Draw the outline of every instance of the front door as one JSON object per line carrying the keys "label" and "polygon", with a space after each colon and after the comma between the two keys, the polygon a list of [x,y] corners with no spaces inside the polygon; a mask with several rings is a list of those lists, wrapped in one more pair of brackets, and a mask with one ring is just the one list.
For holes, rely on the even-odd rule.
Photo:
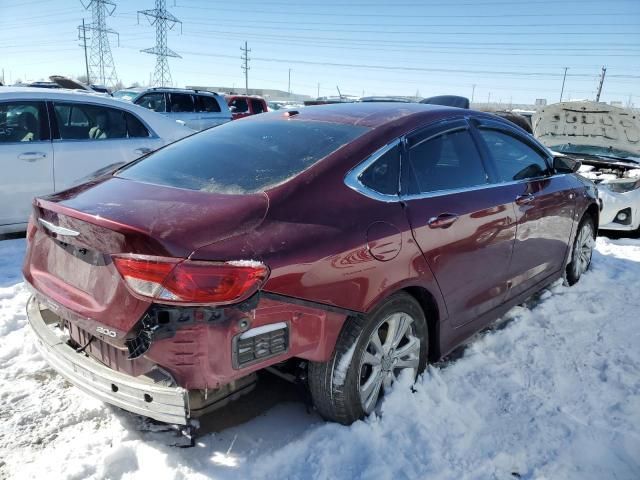
{"label": "front door", "polygon": [[443,122],[407,138],[407,150],[402,162],[402,196],[415,238],[435,276],[445,300],[450,320],[456,326],[462,325],[479,317],[504,301],[508,287],[508,268],[512,253],[516,230],[516,223],[512,195],[509,190],[492,183],[465,120]]}
{"label": "front door", "polygon": [[46,110],[44,102],[15,100],[0,102],[0,226],[26,223],[29,216],[33,197],[52,193],[54,189],[53,178],[53,156]]}
{"label": "front door", "polygon": [[509,274],[511,283],[509,298],[519,295],[563,268],[573,227],[574,196],[569,179],[566,175],[554,175],[547,154],[524,135],[507,127],[500,123],[489,121],[482,121],[478,127],[477,132],[487,150],[500,181],[512,184],[516,189],[513,200],[517,219],[517,235]]}

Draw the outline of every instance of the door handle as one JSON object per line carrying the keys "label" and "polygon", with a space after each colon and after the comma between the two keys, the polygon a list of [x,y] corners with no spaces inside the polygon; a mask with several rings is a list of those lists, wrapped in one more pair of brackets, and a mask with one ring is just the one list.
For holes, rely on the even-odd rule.
{"label": "door handle", "polygon": [[150,148],[143,147],[141,148],[135,149],[134,152],[141,155],[146,154],[152,151],[152,149]]}
{"label": "door handle", "polygon": [[18,159],[29,162],[33,162],[41,159],[46,158],[47,154],[43,152],[26,152],[18,155]]}
{"label": "door handle", "polygon": [[532,194],[527,194],[523,195],[518,195],[515,200],[516,205],[526,205],[531,203],[535,200],[535,196]]}
{"label": "door handle", "polygon": [[444,213],[437,216],[438,217],[433,217],[428,220],[427,224],[431,229],[440,228],[445,229],[450,227],[459,217],[458,215],[449,213]]}

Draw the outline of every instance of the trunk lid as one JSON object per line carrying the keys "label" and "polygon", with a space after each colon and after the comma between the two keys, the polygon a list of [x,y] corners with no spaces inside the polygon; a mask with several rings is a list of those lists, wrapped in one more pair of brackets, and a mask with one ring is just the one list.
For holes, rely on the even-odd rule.
{"label": "trunk lid", "polygon": [[94,335],[97,327],[107,327],[108,333],[98,337],[112,344],[122,346],[125,336],[148,309],[150,303],[132,296],[111,260],[111,254],[130,253],[179,258],[185,258],[202,246],[247,232],[260,224],[267,211],[268,202],[265,194],[227,195],[185,190],[142,183],[112,177],[105,180],[88,184],[34,201],[33,222],[36,228],[28,232],[29,242],[23,273],[40,298],[66,319]]}

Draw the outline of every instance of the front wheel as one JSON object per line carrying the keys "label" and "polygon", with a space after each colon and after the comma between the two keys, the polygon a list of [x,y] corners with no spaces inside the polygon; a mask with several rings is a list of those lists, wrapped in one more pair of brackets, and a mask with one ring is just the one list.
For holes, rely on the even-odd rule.
{"label": "front wheel", "polygon": [[578,282],[582,275],[587,271],[590,266],[594,247],[595,247],[595,229],[593,221],[591,217],[585,216],[580,223],[577,232],[572,251],[571,262],[567,265],[566,276],[567,284],[572,285]]}
{"label": "front wheel", "polygon": [[428,354],[428,334],[426,321],[423,310],[413,297],[403,292],[391,296],[367,316],[348,318],[336,344],[332,358],[327,362],[311,362],[309,366],[309,386],[316,409],[325,419],[345,424],[349,424],[373,412],[381,397],[388,391],[401,373],[406,372],[413,380],[425,368]]}

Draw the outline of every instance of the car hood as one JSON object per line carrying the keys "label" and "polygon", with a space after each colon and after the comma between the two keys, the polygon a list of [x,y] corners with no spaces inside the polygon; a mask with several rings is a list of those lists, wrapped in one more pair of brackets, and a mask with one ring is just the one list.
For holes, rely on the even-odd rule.
{"label": "car hood", "polygon": [[608,105],[602,103],[585,101],[565,102],[550,105],[535,113],[532,120],[534,136],[549,148],[570,144],[579,150],[581,146],[599,147],[603,149],[612,149],[625,151],[636,157],[640,157],[640,116],[631,110]]}

